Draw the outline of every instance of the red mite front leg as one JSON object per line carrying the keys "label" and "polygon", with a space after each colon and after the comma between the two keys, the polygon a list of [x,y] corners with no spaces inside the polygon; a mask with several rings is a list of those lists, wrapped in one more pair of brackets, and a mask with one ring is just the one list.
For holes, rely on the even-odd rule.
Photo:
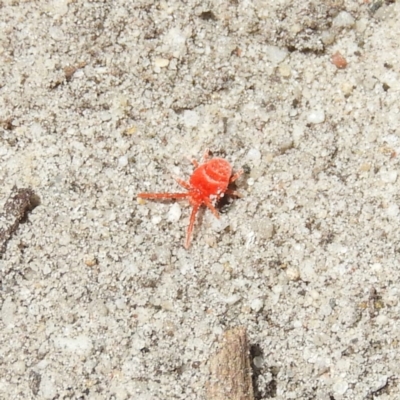
{"label": "red mite front leg", "polygon": [[[145,199],[175,199],[190,198],[192,193],[188,192],[186,193],[138,193],[137,197]],[[187,250],[189,248],[196,215],[201,204],[194,204],[193,207],[190,218],[189,226],[188,227],[184,246]],[[176,177],[176,180],[180,185],[189,190],[191,189],[190,184],[181,179]]]}
{"label": "red mite front leg", "polygon": [[[231,183],[238,179],[243,173],[243,170],[240,170],[237,172],[230,178],[229,183]],[[242,197],[242,196],[239,192],[229,189],[228,188],[225,192],[226,194],[231,196]]]}
{"label": "red mite front leg", "polygon": [[230,177],[229,183],[231,183],[238,179],[243,173],[243,170],[239,170],[239,171],[235,173],[235,174]]}
{"label": "red mite front leg", "polygon": [[191,237],[194,226],[195,221],[197,212],[198,212],[200,205],[196,204],[192,206],[194,207],[193,208],[190,216],[190,220],[186,235],[186,237],[184,246],[187,250],[190,247]]}
{"label": "red mite front leg", "polygon": [[[145,199],[176,199],[187,198],[191,196],[190,193],[138,193],[137,197]],[[190,217],[190,222],[187,231],[184,247],[187,249],[190,247],[191,237],[194,226],[196,215],[200,207],[200,204],[194,204]],[[211,204],[212,210],[216,211]],[[219,217],[218,212],[215,216]]]}
{"label": "red mite front leg", "polygon": [[138,193],[137,197],[145,199],[180,199],[189,197],[191,195],[188,193]]}

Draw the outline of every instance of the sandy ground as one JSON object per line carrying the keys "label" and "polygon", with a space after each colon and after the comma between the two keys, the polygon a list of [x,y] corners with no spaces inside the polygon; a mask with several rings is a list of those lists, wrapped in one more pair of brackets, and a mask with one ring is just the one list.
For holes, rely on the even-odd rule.
{"label": "sandy ground", "polygon": [[[257,399],[400,399],[400,267],[399,204],[400,114],[400,1],[248,1],[82,1],[64,0],[42,1],[4,0],[0,2],[0,211],[4,205],[1,233],[10,230],[0,262],[0,399],[205,399],[209,356],[216,351],[222,332],[239,324],[247,328],[253,356]],[[199,214],[190,250],[183,247],[190,209],[187,202],[137,201],[136,194],[145,191],[182,191],[172,177],[188,178],[193,168],[187,157],[200,158],[206,148],[246,172],[236,183],[244,198],[228,200],[218,221],[209,210]],[[14,186],[33,189],[39,203],[10,231],[13,215],[7,202]]]}

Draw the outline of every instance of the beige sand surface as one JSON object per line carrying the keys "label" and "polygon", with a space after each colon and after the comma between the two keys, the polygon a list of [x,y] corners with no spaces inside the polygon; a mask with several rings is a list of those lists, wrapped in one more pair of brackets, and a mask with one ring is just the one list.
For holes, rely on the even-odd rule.
{"label": "beige sand surface", "polygon": [[[238,325],[247,327],[254,365],[256,399],[289,399],[400,399],[400,246],[399,177],[400,143],[400,1],[337,0],[326,1],[296,0],[154,1],[2,0],[0,9],[0,211],[15,187],[32,189],[41,202],[19,224],[8,240],[0,262],[0,399],[137,399],[141,400],[204,399],[209,360],[223,331]],[[207,209],[199,215],[190,249],[182,247],[190,211],[187,202],[138,202],[135,194],[145,191],[181,191],[172,177],[188,178],[193,169],[186,157],[201,157],[205,148],[247,172],[236,182],[243,198],[227,202],[218,221]],[[3,234],[13,216],[1,216]]]}

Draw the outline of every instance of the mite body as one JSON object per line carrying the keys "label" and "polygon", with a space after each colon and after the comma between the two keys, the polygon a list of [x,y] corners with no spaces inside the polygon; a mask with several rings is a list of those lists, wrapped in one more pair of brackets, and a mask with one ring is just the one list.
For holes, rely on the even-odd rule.
{"label": "mite body", "polygon": [[228,189],[228,185],[236,180],[244,171],[241,170],[233,174],[231,165],[227,160],[220,158],[209,159],[209,150],[205,151],[203,164],[199,164],[196,160],[191,160],[195,168],[188,182],[178,178],[175,179],[179,184],[187,190],[187,192],[181,193],[139,193],[137,196],[144,199],[178,199],[187,198],[192,206],[192,210],[185,240],[185,248],[189,248],[196,215],[200,207],[203,205],[207,206],[218,219],[219,215],[215,207],[217,201],[226,194],[241,197],[238,192]]}

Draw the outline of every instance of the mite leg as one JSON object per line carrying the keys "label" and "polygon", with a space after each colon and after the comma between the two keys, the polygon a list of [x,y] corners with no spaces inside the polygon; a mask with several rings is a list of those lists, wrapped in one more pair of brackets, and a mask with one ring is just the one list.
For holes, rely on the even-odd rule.
{"label": "mite leg", "polygon": [[191,158],[188,156],[185,157],[193,164],[195,168],[198,168],[199,167],[199,163],[196,159],[192,158]]}
{"label": "mite leg", "polygon": [[229,181],[229,183],[231,183],[238,179],[243,173],[243,170],[240,170],[233,175],[231,177]]}
{"label": "mite leg", "polygon": [[145,199],[180,199],[189,197],[189,193],[138,193],[137,197]]}
{"label": "mite leg", "polygon": [[204,202],[207,207],[212,211],[216,218],[220,218],[218,211],[217,211],[209,199],[204,199]]}
{"label": "mite leg", "polygon": [[[202,158],[204,162],[205,161],[209,158],[209,149],[207,148],[204,153]],[[198,168],[200,164],[199,163],[196,159],[190,159],[191,163],[193,164],[195,168]]]}
{"label": "mite leg", "polygon": [[206,161],[209,157],[209,152],[210,154],[209,148],[206,148],[204,153],[203,156],[203,160]]}
{"label": "mite leg", "polygon": [[191,188],[189,183],[183,180],[178,177],[174,177],[174,178],[177,182],[180,185],[188,190],[192,189]]}
{"label": "mite leg", "polygon": [[195,218],[197,213],[200,206],[200,205],[196,204],[198,205],[194,205],[190,216],[190,220],[189,225],[187,231],[184,247],[187,249],[188,249],[190,245],[191,237],[195,221]]}
{"label": "mite leg", "polygon": [[195,168],[198,168],[199,166],[199,162],[195,159],[190,159],[191,163],[193,164]]}
{"label": "mite leg", "polygon": [[238,192],[233,190],[228,189],[224,192],[228,195],[238,197],[243,197],[241,193]]}

